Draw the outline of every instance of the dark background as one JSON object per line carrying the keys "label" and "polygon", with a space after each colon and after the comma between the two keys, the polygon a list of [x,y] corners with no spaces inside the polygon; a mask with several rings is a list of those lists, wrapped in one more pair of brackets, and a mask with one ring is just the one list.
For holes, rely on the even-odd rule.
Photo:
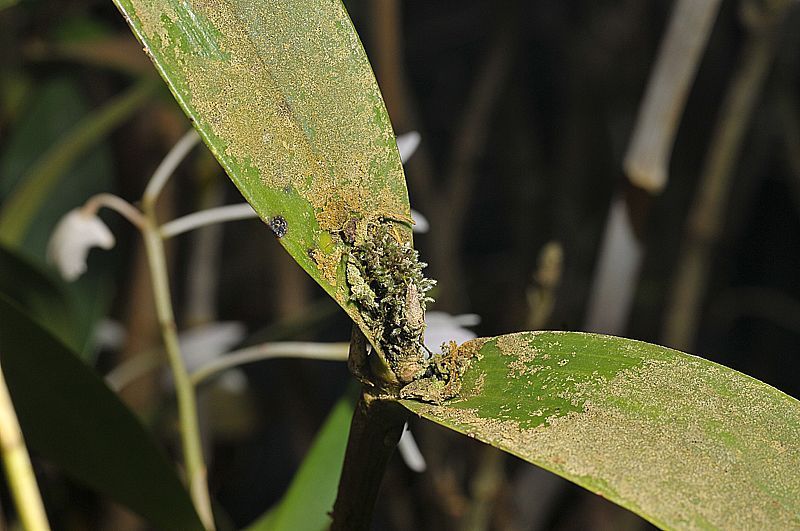
{"label": "dark background", "polygon": [[[800,98],[798,9],[781,10],[766,30],[752,27],[742,15],[744,5],[763,9],[769,3],[724,1],[687,102],[671,159],[668,187],[655,197],[628,184],[621,164],[673,2],[629,0],[453,1],[354,0],[346,3],[375,69],[397,133],[419,130],[423,143],[406,167],[411,204],[431,221],[431,232],[415,237],[429,275],[439,280],[434,309],[482,316],[476,333],[485,336],[526,329],[530,318],[529,293],[542,288],[534,278],[540,253],[546,242],[559,242],[564,260],[547,329],[582,330],[606,218],[613,196],[623,194],[645,254],[627,327],[613,332],[646,341],[664,342],[663,324],[687,232],[686,222],[728,91],[747,55],[748,44],[768,32],[774,40],[768,72],[749,116],[743,143],[735,150],[721,232],[708,243],[711,270],[702,288],[700,321],[689,351],[759,378],[794,396],[800,396],[797,340],[800,333]],[[110,0],[24,1],[0,12],[0,169],[0,201],[13,189],[14,138],[26,126],[41,150],[86,114],[153,70]],[[375,529],[643,529],[648,523],[550,474],[420,420],[411,426],[430,467],[423,475],[410,472],[398,457],[391,463],[381,492]],[[247,367],[248,393],[201,398],[210,439],[210,486],[221,512],[235,526],[247,525],[280,497],[325,415],[350,382],[345,366],[311,361],[272,361]],[[169,248],[179,327],[206,321],[241,321],[248,327],[248,342],[282,339],[348,341],[349,320],[294,264],[259,222],[228,223],[211,257],[219,272],[211,279],[213,311],[202,314],[187,308],[197,241],[180,237]],[[58,217],[101,189],[134,200],[138,198],[153,168],[189,125],[165,88],[140,107],[72,168],[37,229],[47,234]],[[160,343],[142,253],[135,231],[109,216],[119,241],[113,252],[91,258],[89,267],[101,277],[107,315],[129,330],[122,349],[106,349],[90,359],[103,373],[131,354]],[[56,529],[137,528],[141,523],[65,478],[45,463],[36,463]],[[241,200],[204,147],[183,165],[162,201],[164,220],[213,203]],[[125,391],[124,398],[170,445],[175,443],[169,403],[155,378],[144,378]],[[41,254],[41,245],[31,240],[29,255]],[[10,507],[5,489],[1,505]]]}

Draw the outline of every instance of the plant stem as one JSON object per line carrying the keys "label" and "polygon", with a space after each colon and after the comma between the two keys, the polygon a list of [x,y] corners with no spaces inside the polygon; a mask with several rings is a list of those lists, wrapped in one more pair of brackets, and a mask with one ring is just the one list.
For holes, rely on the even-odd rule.
{"label": "plant stem", "polygon": [[356,531],[369,530],[377,494],[389,460],[403,432],[409,412],[394,399],[372,395],[380,390],[370,384],[368,374],[361,372],[368,370],[366,363],[367,343],[357,326],[353,324],[348,364],[351,371],[362,383],[362,392],[353,414],[345,457],[336,500],[334,505],[331,531]]}
{"label": "plant stem", "polygon": [[331,531],[357,531],[370,529],[373,511],[380,485],[388,462],[399,440],[409,414],[407,410],[395,400],[377,398],[363,391],[354,411],[337,498],[334,505]]}
{"label": "plant stem", "polygon": [[33,470],[14,408],[2,371],[0,366],[0,448],[11,494],[17,509],[22,526],[26,531],[46,531],[50,529]]}
{"label": "plant stem", "polygon": [[113,210],[121,215],[141,231],[146,222],[141,212],[135,207],[123,199],[113,194],[107,193],[101,193],[93,196],[86,201],[82,209],[87,215],[96,215],[101,207],[105,207]]}
{"label": "plant stem", "polygon": [[190,376],[193,385],[197,386],[212,377],[228,369],[242,365],[259,361],[278,358],[288,358],[333,361],[343,362],[347,360],[348,350],[348,343],[318,343],[296,342],[276,342],[257,345],[232,352],[214,360],[196,370]]}
{"label": "plant stem", "polygon": [[206,209],[175,219],[164,224],[160,228],[160,233],[165,240],[181,234],[204,226],[237,220],[258,218],[258,214],[253,209],[250,204],[245,202],[240,204],[228,205]]}
{"label": "plant stem", "polygon": [[143,197],[143,203],[154,205],[161,191],[178,166],[193,148],[199,143],[200,139],[198,133],[193,129],[189,129],[171,149],[167,155],[158,166],[146,187]]}
{"label": "plant stem", "polygon": [[670,157],[678,127],[693,80],[712,30],[721,4],[721,0],[678,0],[674,5],[667,30],[662,39],[656,63],[652,70],[644,98],[639,109],[636,124],[624,160],[624,168],[630,182],[652,194],[660,193],[667,185]]}
{"label": "plant stem", "polygon": [[677,264],[675,281],[666,310],[661,340],[663,344],[680,350],[691,351],[700,321],[703,298],[711,270],[711,262],[723,227],[736,165],[747,130],[772,63],[779,38],[783,14],[791,3],[786,1],[773,4],[753,26],[743,49],[738,68],[727,90],[699,180],[698,189],[689,213],[685,230],[686,234]]}
{"label": "plant stem", "polygon": [[207,530],[214,529],[214,524],[207,484],[207,473],[202,452],[194,388],[191,382],[180,351],[169,286],[163,240],[159,235],[155,209],[155,195],[149,195],[143,202],[143,209],[147,223],[142,231],[145,243],[146,252],[151,272],[157,314],[165,346],[175,385],[179,417],[180,429],[187,479],[191,496],[198,514]]}

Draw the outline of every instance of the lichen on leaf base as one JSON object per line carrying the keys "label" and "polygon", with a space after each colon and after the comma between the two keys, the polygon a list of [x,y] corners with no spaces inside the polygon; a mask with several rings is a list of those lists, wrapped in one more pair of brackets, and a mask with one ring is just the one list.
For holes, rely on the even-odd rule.
{"label": "lichen on leaf base", "polygon": [[423,342],[425,306],[433,300],[426,295],[435,284],[433,280],[426,278],[422,272],[426,264],[419,261],[418,253],[407,240],[394,230],[394,223],[386,220],[358,220],[342,238],[352,240],[347,259],[346,270],[351,302],[357,306],[373,341],[400,384],[406,384],[425,375],[429,365],[430,355],[425,348]]}

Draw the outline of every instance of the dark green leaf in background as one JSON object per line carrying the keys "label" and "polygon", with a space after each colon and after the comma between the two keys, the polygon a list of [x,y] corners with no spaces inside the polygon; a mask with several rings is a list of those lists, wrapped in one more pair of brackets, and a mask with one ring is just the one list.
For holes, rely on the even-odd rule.
{"label": "dark green leaf in background", "polygon": [[355,397],[345,396],[336,404],[318,433],[312,446],[295,475],[285,495],[278,504],[246,529],[246,531],[321,531],[328,528],[331,521],[329,515],[336,497],[355,401]]}
{"label": "dark green leaf in background", "polygon": [[100,378],[61,343],[28,317],[14,304],[0,295],[0,360],[26,440],[33,453],[51,461],[79,481],[137,512],[162,530],[203,530],[202,526],[193,508],[190,498],[164,454],[138,420]]}
{"label": "dark green leaf in background", "polygon": [[48,271],[43,270],[29,260],[0,245],[0,294],[7,297],[25,311],[26,314],[34,317],[51,333],[73,350],[77,350],[81,344],[81,339],[75,332],[78,327],[70,298],[61,281]]}
{"label": "dark green leaf in background", "polygon": [[[35,263],[35,267],[44,267],[47,243],[56,224],[65,213],[81,205],[93,194],[111,191],[114,176],[110,150],[104,141],[110,130],[132,114],[154,90],[153,82],[143,82],[121,97],[115,98],[96,111],[90,113],[77,83],[70,78],[57,78],[47,82],[33,94],[20,122],[16,124],[0,156],[0,238],[8,251]],[[70,307],[69,326],[60,328],[59,336],[88,360],[93,353],[92,338],[96,322],[106,313],[111,297],[110,268],[94,266],[77,283],[59,285]],[[61,314],[55,312],[47,319],[41,319],[50,327],[58,325]],[[90,260],[108,265],[108,257],[93,255]]]}

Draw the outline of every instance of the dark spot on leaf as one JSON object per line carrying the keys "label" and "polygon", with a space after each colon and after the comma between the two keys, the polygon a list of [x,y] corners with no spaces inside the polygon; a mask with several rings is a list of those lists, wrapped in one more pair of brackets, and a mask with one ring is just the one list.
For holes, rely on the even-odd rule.
{"label": "dark spot on leaf", "polygon": [[286,220],[281,216],[275,216],[269,221],[269,225],[274,234],[279,238],[285,236],[288,231],[288,224]]}
{"label": "dark spot on leaf", "polygon": [[307,256],[316,264],[317,262],[314,251],[315,250],[310,248],[308,249],[307,250]]}

